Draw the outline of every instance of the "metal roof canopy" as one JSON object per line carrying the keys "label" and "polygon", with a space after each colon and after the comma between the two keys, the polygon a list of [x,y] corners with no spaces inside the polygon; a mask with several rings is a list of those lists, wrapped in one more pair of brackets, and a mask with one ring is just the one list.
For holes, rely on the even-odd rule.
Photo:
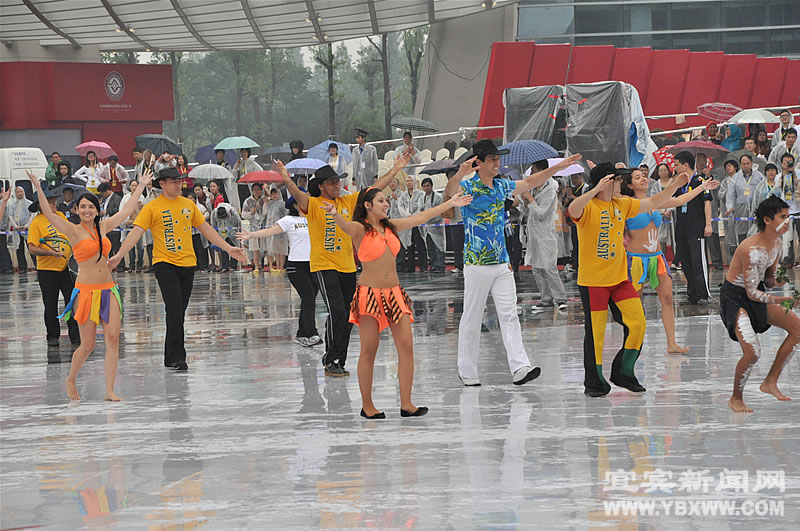
{"label": "metal roof canopy", "polygon": [[408,29],[515,3],[519,0],[0,0],[0,42],[37,41],[43,46],[60,45],[98,45],[102,51],[187,51],[232,50],[308,46]]}

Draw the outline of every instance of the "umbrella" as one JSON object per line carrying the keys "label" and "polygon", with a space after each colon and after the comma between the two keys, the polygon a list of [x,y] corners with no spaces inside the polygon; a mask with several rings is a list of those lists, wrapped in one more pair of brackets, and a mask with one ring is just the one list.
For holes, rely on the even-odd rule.
{"label": "umbrella", "polygon": [[303,158],[299,159],[295,159],[285,166],[291,173],[312,173],[321,167],[327,165],[324,161],[312,158]]}
{"label": "umbrella", "polygon": [[265,170],[261,171],[256,171],[248,173],[237,181],[237,183],[282,183],[283,181],[282,176],[278,172],[270,170]]}
{"label": "umbrella", "polygon": [[284,146],[274,146],[266,149],[261,155],[267,155],[281,153],[292,153],[291,148]]}
{"label": "umbrella", "polygon": [[65,183],[53,189],[52,192],[62,198],[65,189],[72,189],[74,192],[74,197],[77,198],[83,194],[89,192],[84,186],[69,183]]}
{"label": "umbrella", "polygon": [[203,164],[195,167],[189,172],[189,176],[193,179],[205,179],[209,180],[214,179],[234,179],[233,174],[227,169],[216,164]]}
{"label": "umbrella", "polygon": [[423,174],[434,175],[441,173],[445,173],[448,169],[453,168],[457,169],[458,166],[453,159],[440,159],[440,160],[432,162],[424,167],[419,173]]}
{"label": "umbrella", "polygon": [[214,149],[229,149],[240,150],[246,148],[258,148],[259,146],[256,142],[249,138],[244,136],[239,136],[237,137],[227,137],[217,144],[216,144]]}
{"label": "umbrella", "polygon": [[116,155],[116,153],[106,142],[92,141],[88,141],[79,145],[74,148],[76,152],[85,157],[89,151],[94,151],[96,155],[99,159],[105,159],[112,155]]}
{"label": "umbrella", "polygon": [[[579,164],[575,163],[562,170],[558,171],[554,176],[568,176],[579,173],[584,173],[585,169]],[[561,158],[548,158],[548,163],[549,167],[551,167],[562,162],[565,159]]]}
{"label": "umbrella", "polygon": [[160,155],[166,151],[172,154],[178,154],[182,152],[181,146],[175,141],[166,135],[160,134],[143,134],[135,137],[135,141],[137,146],[143,149],[149,149],[155,154]]}
{"label": "umbrella", "polygon": [[701,105],[696,108],[699,114],[704,117],[717,122],[726,122],[734,115],[742,110],[741,108],[731,104],[715,102]]}
{"label": "umbrella", "polygon": [[352,156],[351,151],[348,145],[343,143],[332,141],[325,141],[310,148],[309,148],[307,156],[313,159],[325,160],[328,152],[328,146],[332,143],[337,145],[339,154],[348,164],[352,162]]}
{"label": "umbrella", "polygon": [[537,140],[523,140],[513,142],[500,146],[500,150],[506,149],[511,150],[509,154],[501,156],[501,164],[505,166],[520,166],[529,164],[551,158],[558,158],[558,152],[552,147],[544,142]]}
{"label": "umbrella", "polygon": [[729,122],[739,124],[762,123],[779,123],[780,121],[779,117],[767,110],[755,109],[750,109],[748,110],[743,110],[730,118]]}
{"label": "umbrella", "polygon": [[393,126],[405,130],[434,133],[440,131],[432,122],[412,117],[402,117],[395,120],[390,124]]}
{"label": "umbrella", "polygon": [[689,151],[695,156],[699,153],[703,153],[711,157],[715,157],[730,151],[721,146],[710,142],[699,140],[694,141],[682,142],[669,146],[668,147],[668,151],[673,154],[676,154],[682,151]]}
{"label": "umbrella", "polygon": [[665,163],[669,167],[671,172],[674,172],[676,167],[675,162],[674,156],[669,150],[670,146],[664,146],[653,153],[653,156],[657,164]]}
{"label": "umbrella", "polygon": [[[198,148],[195,154],[195,161],[200,164],[215,163],[217,160],[214,148],[216,144],[210,144],[199,148]],[[239,157],[238,153],[232,149],[226,149],[225,152],[224,159],[228,164],[233,165],[238,161]]]}

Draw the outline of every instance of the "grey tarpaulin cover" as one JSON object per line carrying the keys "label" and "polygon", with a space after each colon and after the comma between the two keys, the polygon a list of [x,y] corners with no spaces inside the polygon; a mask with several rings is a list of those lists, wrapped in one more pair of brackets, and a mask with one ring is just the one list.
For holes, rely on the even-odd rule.
{"label": "grey tarpaulin cover", "polygon": [[[506,106],[505,123],[506,141],[533,139],[541,140],[569,153],[581,153],[584,160],[619,162],[636,165],[642,162],[651,162],[651,154],[656,148],[650,137],[637,91],[631,84],[615,81],[593,83],[569,84],[565,87],[551,85],[507,89],[503,98]],[[558,135],[565,125],[559,122],[563,115],[566,120],[566,146]],[[553,96],[565,96],[559,100]]]}

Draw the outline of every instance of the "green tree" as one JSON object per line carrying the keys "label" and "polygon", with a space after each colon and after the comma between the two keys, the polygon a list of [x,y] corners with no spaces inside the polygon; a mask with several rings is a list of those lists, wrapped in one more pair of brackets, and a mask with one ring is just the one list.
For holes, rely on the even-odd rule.
{"label": "green tree", "polygon": [[103,63],[132,64],[138,64],[138,52],[125,50],[127,51],[100,52],[101,59]]}
{"label": "green tree", "polygon": [[406,57],[408,65],[411,97],[411,114],[415,112],[418,91],[420,63],[424,53],[424,49],[428,34],[428,27],[426,27],[407,30],[402,32],[403,47]]}

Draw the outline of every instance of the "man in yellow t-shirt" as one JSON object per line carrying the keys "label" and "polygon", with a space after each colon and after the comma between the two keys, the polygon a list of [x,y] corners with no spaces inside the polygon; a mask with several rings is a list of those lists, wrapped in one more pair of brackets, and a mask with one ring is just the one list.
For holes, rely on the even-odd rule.
{"label": "man in yellow t-shirt", "polygon": [[[60,326],[58,316],[59,292],[63,296],[65,304],[69,301],[74,287],[74,280],[68,268],[68,264],[71,254],[70,246],[62,242],[50,240],[46,243],[40,243],[40,239],[60,238],[66,241],[66,236],[55,229],[41,212],[39,206],[39,198],[35,198],[34,202],[29,206],[29,211],[38,213],[31,222],[28,231],[28,248],[31,255],[36,257],[37,277],[45,307],[44,316],[48,346],[59,346]],[[71,316],[67,323],[70,340],[73,346],[80,346],[79,327]],[[57,196],[45,190],[45,196],[52,210],[56,211]],[[66,219],[63,213],[57,212],[60,217]]]}
{"label": "man in yellow t-shirt", "polygon": [[[333,218],[322,209],[323,203],[334,203],[339,214],[350,221],[359,194],[341,195],[341,182],[348,174],[337,174],[328,164],[319,168],[308,182],[308,193],[298,187],[291,179],[283,164],[279,160],[275,165],[288,189],[297,202],[299,211],[306,215],[311,246],[310,259],[310,270],[319,286],[329,315],[326,322],[324,366],[326,376],[341,377],[349,375],[349,371],[344,369],[352,326],[349,322],[349,308],[356,289],[356,268],[351,238],[337,226]],[[408,162],[411,154],[395,159],[394,166],[374,183],[374,188],[385,189],[394,177]]]}
{"label": "man in yellow t-shirt", "polygon": [[196,260],[192,240],[192,229],[195,228],[211,242],[225,251],[234,259],[246,263],[247,259],[243,249],[229,245],[207,222],[195,203],[181,194],[182,179],[177,169],[172,166],[161,170],[153,185],[162,190],[161,196],[146,204],[136,218],[133,228],[116,254],[109,259],[109,266],[112,270],[134,246],[144,233],[149,229],[153,236],[153,268],[165,304],[166,316],[166,334],[164,356],[165,366],[173,370],[188,371],[184,341],[184,325],[185,313],[192,290]]}
{"label": "man in yellow t-shirt", "polygon": [[585,335],[584,344],[585,394],[594,397],[603,397],[611,391],[602,371],[602,356],[608,311],[610,306],[613,319],[624,327],[624,343],[613,361],[610,381],[635,393],[647,390],[635,378],[634,367],[642,348],[646,322],[641,300],[628,277],[627,258],[623,241],[626,220],[642,212],[654,210],[670,199],[678,188],[686,183],[686,175],[674,178],[662,192],[642,200],[620,196],[620,182],[627,169],[616,169],[610,162],[592,166],[588,185],[593,187],[573,200],[567,211],[577,226],[579,249],[578,285],[585,314]]}

